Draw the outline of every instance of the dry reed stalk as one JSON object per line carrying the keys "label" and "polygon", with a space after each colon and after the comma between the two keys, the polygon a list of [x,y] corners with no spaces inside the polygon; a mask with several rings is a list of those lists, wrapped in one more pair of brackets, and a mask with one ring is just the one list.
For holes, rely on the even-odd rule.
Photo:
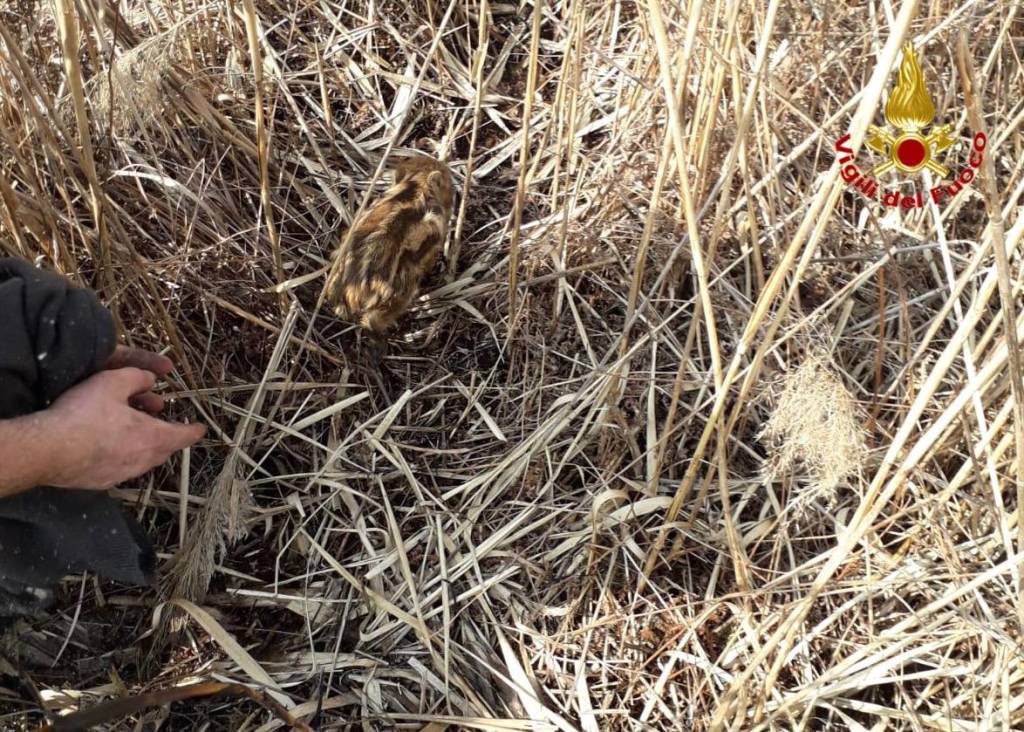
{"label": "dry reed stalk", "polygon": [[484,92],[484,70],[488,49],[488,26],[492,21],[488,0],[481,0],[479,11],[477,41],[473,59],[473,77],[475,88],[472,126],[464,173],[464,179],[456,221],[449,245],[448,260],[448,272],[454,274],[459,258],[471,183],[473,176],[475,156],[480,125]]}
{"label": "dry reed stalk", "polygon": [[[1024,387],[1019,342],[1017,336],[1017,316],[1011,281],[1011,271],[1006,252],[1003,220],[995,185],[996,175],[991,156],[982,159],[980,183],[989,220],[993,257],[996,265],[997,281],[1003,325],[1010,365],[1009,380],[1013,404],[1013,428],[1015,440],[1015,478],[1017,505],[1017,537],[1018,551],[1024,550]],[[977,78],[968,52],[966,35],[962,30],[958,38],[957,59],[963,80],[965,101],[972,128],[976,133],[987,133],[983,118]],[[1024,596],[1017,608],[1022,625],[1024,625]],[[1024,585],[1019,570],[1016,575],[1018,593]]]}
{"label": "dry reed stalk", "polygon": [[105,276],[108,297],[113,297],[115,293],[113,263],[104,212],[104,196],[95,165],[88,114],[85,107],[84,85],[79,60],[80,42],[77,13],[68,0],[54,0],[58,20],[66,78],[70,87],[82,163],[89,185],[90,202]]}
{"label": "dry reed stalk", "polygon": [[533,116],[534,95],[536,90],[541,21],[545,0],[535,0],[531,18],[531,40],[528,61],[528,73],[522,113],[522,134],[518,167],[518,180],[512,214],[511,237],[509,248],[509,278],[508,297],[509,307],[508,318],[509,326],[508,331],[510,339],[515,330],[517,293],[519,271],[521,227],[526,185],[528,175],[531,145],[531,124]]}
{"label": "dry reed stalk", "polygon": [[[266,128],[263,95],[263,56],[260,50],[259,30],[255,7],[252,0],[243,0],[243,6],[248,46],[254,81],[254,100],[257,150],[260,175],[260,195],[268,233],[271,243],[276,278],[279,282],[284,280],[284,274],[279,235],[274,219],[270,187],[268,159],[270,155],[269,134]],[[287,297],[282,293],[279,297],[282,313],[287,312]]]}

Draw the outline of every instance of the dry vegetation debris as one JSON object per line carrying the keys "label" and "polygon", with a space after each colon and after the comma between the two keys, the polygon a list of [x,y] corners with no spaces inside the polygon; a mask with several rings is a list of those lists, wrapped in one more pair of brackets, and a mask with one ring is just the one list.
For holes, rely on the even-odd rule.
{"label": "dry vegetation debris", "polygon": [[[503,3],[483,0],[47,0],[0,7],[0,249],[53,266],[100,290],[135,345],[169,349],[177,362],[175,415],[209,423],[210,439],[146,478],[118,490],[159,544],[166,580],[158,592],[69,581],[54,618],[17,628],[22,677],[0,687],[4,724],[32,722],[107,698],[209,678],[257,685],[293,716],[321,729],[679,730],[684,729],[1020,729],[1024,724],[1024,657],[1020,648],[1022,411],[1016,407],[1016,346],[1005,325],[1018,320],[1024,27],[1018,2],[662,2]],[[390,402],[368,378],[352,331],[321,307],[322,271],[343,228],[386,179],[387,159],[424,147],[449,157],[461,192],[447,259],[392,339],[386,360]],[[883,215],[837,181],[832,142],[851,129],[856,144],[881,111],[904,40],[915,43],[939,116],[960,131],[951,155],[965,157],[971,129],[984,120],[992,167],[949,206]],[[254,700],[201,698],[107,723],[110,730],[158,721],[164,729],[277,729],[282,719]],[[789,373],[777,402],[756,397]],[[966,68],[976,76],[976,94],[965,98]]]}
{"label": "dry vegetation debris", "polygon": [[863,415],[859,414],[858,406],[838,376],[828,368],[828,354],[809,348],[803,355],[803,362],[781,380],[780,389],[770,416],[764,426],[763,437],[767,440],[766,481],[777,481],[788,471],[804,469],[808,474],[809,483],[805,498],[832,500],[841,481],[847,480],[861,469],[866,455],[866,441],[863,426]]}

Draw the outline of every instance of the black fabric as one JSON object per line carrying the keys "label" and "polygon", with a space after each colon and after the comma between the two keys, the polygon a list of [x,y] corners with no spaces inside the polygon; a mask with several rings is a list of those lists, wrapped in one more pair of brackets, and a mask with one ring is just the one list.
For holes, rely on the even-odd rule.
{"label": "black fabric", "polygon": [[[107,492],[40,487],[0,501],[0,615],[36,614],[52,603],[54,587],[63,576],[88,570],[117,581],[141,584],[152,583],[155,557],[151,544],[140,527]],[[72,286],[65,278],[38,269],[20,260],[0,258],[0,419],[9,419],[44,409],[65,391],[102,368],[116,346],[113,320],[92,292]]]}
{"label": "black fabric", "polygon": [[7,418],[23,415],[44,408],[66,390],[101,369],[116,346],[113,319],[91,291],[72,286],[64,277],[35,268],[24,261],[0,258],[0,417]]}

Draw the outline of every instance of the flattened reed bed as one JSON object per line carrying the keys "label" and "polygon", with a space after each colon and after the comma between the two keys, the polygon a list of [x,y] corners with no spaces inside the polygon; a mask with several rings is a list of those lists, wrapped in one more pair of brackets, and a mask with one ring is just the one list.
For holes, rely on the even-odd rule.
{"label": "flattened reed bed", "polygon": [[[166,729],[278,729],[284,711],[316,728],[564,730],[1017,729],[1024,725],[1020,586],[1022,421],[1015,399],[1020,261],[1022,27],[1018,2],[841,4],[662,2],[491,3],[486,0],[352,2],[59,0],[0,7],[0,249],[37,260],[99,290],[133,344],[169,350],[180,367],[167,387],[174,416],[208,422],[210,438],[161,469],[117,491],[153,534],[165,579],[156,591],[68,580],[53,619],[21,624],[5,642],[29,674],[0,684],[3,724],[30,722],[128,693],[157,692],[201,678],[257,685],[268,697],[193,700],[106,723],[109,730],[163,718]],[[419,149],[448,157],[460,191],[448,252],[387,347],[388,402],[368,378],[358,337],[320,305],[323,272],[342,231],[386,180],[387,161]],[[841,185],[831,145],[849,130],[855,147],[881,115],[906,40],[914,42],[939,116],[958,130],[949,163],[958,170],[975,127],[985,125],[991,166],[951,205],[884,214]]]}

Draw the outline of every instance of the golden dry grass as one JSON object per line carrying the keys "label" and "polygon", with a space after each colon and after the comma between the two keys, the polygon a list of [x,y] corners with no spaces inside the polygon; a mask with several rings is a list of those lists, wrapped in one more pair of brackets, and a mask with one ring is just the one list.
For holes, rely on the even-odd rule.
{"label": "golden dry grass", "polygon": [[789,471],[805,471],[808,479],[807,497],[824,499],[826,504],[832,500],[840,483],[849,481],[862,469],[866,451],[863,417],[850,393],[837,375],[832,373],[827,365],[827,354],[809,349],[802,357],[802,362],[781,380],[780,391],[761,435],[767,452],[765,481],[778,481]]}
{"label": "golden dry grass", "polygon": [[[1010,730],[1024,728],[1021,567],[1024,556],[1024,412],[1018,349],[1024,155],[1024,31],[1019,2],[667,2],[525,3],[417,0],[47,0],[0,7],[0,250],[57,268],[102,292],[133,344],[169,350],[179,367],[168,389],[177,417],[208,422],[210,438],[150,476],[118,490],[157,541],[165,580],[155,592],[69,579],[54,618],[18,627],[21,672],[0,686],[4,725],[30,724],[111,698],[206,680],[253,684],[265,699],[193,699],[106,722],[108,730],[159,721],[164,729],[277,729],[283,709],[317,729],[660,730]],[[461,192],[446,259],[388,345],[387,400],[367,374],[351,330],[322,307],[323,277],[340,234],[385,182],[390,159],[423,147],[449,158]],[[956,171],[967,162],[972,131],[983,128],[990,142],[978,179],[950,204],[887,213],[843,185],[832,144],[848,131],[855,149],[881,117],[905,41],[914,42],[939,118],[958,138],[945,159]],[[918,186],[930,176],[888,174],[882,183]]]}

